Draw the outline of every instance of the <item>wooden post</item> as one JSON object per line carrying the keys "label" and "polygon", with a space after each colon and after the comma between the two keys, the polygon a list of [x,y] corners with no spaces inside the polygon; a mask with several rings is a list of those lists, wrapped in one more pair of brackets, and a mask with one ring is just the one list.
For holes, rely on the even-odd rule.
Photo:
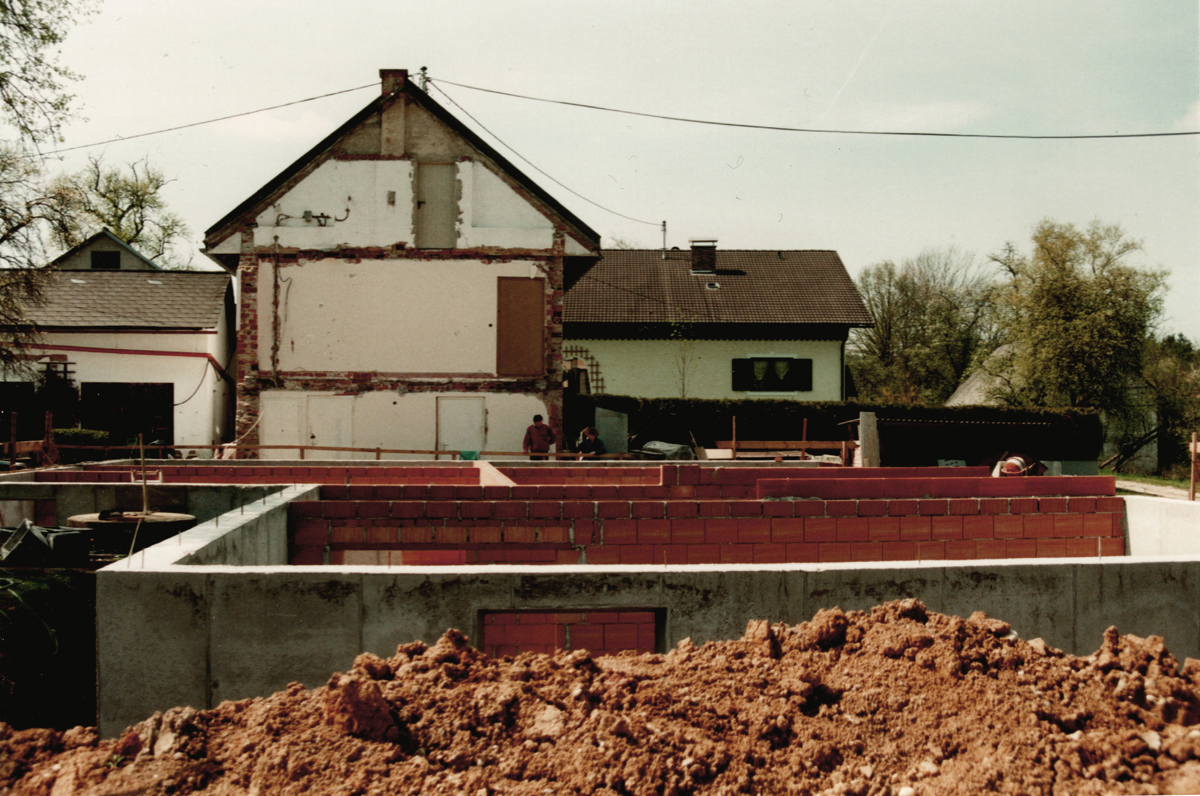
{"label": "wooden post", "polygon": [[52,428],[53,424],[53,411],[46,411],[45,416],[44,436],[40,452],[38,463],[41,466],[57,463],[57,456],[54,448]]}
{"label": "wooden post", "polygon": [[8,448],[9,471],[15,469],[16,459],[16,447],[18,427],[18,414],[14,410],[11,414],[11,432],[9,450]]}
{"label": "wooden post", "polygon": [[1198,436],[1197,432],[1193,432],[1189,450],[1190,464],[1190,478],[1189,501],[1194,501],[1196,489]]}
{"label": "wooden post", "polygon": [[860,412],[859,421],[859,442],[863,467],[877,467],[881,466],[880,444],[876,414],[871,412]]}
{"label": "wooden post", "polygon": [[732,457],[735,461],[737,457],[737,439],[736,420],[736,416],[732,416],[732,435],[731,433],[732,440],[731,446],[732,452]]}

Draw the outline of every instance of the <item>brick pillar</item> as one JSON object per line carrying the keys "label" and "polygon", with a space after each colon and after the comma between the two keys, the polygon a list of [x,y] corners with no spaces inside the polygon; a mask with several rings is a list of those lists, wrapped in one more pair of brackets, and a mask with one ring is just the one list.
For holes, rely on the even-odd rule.
{"label": "brick pillar", "polygon": [[546,261],[546,274],[547,308],[546,327],[547,331],[546,388],[544,398],[548,411],[550,424],[559,439],[558,451],[566,450],[566,441],[563,425],[563,312],[565,236],[561,230],[556,230],[554,237],[554,256]]}
{"label": "brick pillar", "polygon": [[[259,432],[257,424],[260,409],[258,371],[259,354],[258,349],[258,260],[254,245],[254,233],[251,229],[243,229],[238,274],[240,285],[240,323],[237,335],[237,375],[235,431],[240,444],[259,445]],[[258,452],[253,451],[238,458],[258,458]]]}

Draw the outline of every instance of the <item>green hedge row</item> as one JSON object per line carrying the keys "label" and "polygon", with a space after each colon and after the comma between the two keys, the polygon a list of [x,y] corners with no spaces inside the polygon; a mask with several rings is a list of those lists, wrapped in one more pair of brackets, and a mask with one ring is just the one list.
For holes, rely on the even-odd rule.
{"label": "green hedge row", "polygon": [[629,415],[629,434],[643,441],[653,439],[686,444],[693,438],[703,446],[714,447],[716,441],[731,439],[735,416],[738,439],[753,440],[835,440],[857,438],[856,420],[861,412],[875,412],[879,425],[883,463],[890,466],[936,465],[939,459],[959,459],[975,465],[1006,454],[1023,453],[1037,459],[1095,461],[1100,455],[1102,440],[1101,417],[1093,410],[1074,409],[1013,410],[983,406],[954,407],[752,399],[746,400],[655,399],[605,395],[568,396],[564,408],[566,434],[593,423],[597,406]]}

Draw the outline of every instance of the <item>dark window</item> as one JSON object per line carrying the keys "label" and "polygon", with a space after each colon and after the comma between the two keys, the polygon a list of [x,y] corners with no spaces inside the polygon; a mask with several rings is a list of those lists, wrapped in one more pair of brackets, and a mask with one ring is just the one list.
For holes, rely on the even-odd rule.
{"label": "dark window", "polygon": [[91,259],[91,268],[94,270],[120,270],[120,251],[94,251],[90,253]]}
{"label": "dark window", "polygon": [[737,359],[732,361],[732,382],[734,391],[755,392],[807,392],[812,390],[812,359],[806,359],[769,357]]}
{"label": "dark window", "polygon": [[169,383],[82,383],[81,388],[81,422],[84,428],[108,431],[118,442],[136,444],[137,435],[142,434],[145,443],[173,444],[173,407],[174,385]]}

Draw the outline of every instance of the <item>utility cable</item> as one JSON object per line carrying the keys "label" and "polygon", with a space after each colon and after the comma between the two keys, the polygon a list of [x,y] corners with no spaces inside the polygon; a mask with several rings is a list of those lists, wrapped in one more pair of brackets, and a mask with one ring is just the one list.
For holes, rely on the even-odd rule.
{"label": "utility cable", "polygon": [[566,185],[530,161],[501,139],[441,88],[432,77],[427,81],[444,96],[452,104],[498,142],[531,167],[570,193],[604,211],[631,221],[657,227],[662,226],[662,222],[654,222],[638,219],[618,212],[605,207],[584,196]]}
{"label": "utility cable", "polygon": [[378,82],[338,91],[250,111],[154,131],[97,142],[58,149],[44,154],[52,155],[114,143],[186,129],[256,114],[300,104],[369,88],[377,88]]}
{"label": "utility cable", "polygon": [[1037,135],[897,131],[856,130],[789,127],[699,119],[641,112],[562,100],[556,100],[473,86],[439,79],[438,82],[471,90],[533,101],[626,115],[704,125],[786,132],[856,135],[999,139],[1038,140],[1075,140],[1171,137],[1200,135],[1200,131],[1145,133],[1070,135]]}

